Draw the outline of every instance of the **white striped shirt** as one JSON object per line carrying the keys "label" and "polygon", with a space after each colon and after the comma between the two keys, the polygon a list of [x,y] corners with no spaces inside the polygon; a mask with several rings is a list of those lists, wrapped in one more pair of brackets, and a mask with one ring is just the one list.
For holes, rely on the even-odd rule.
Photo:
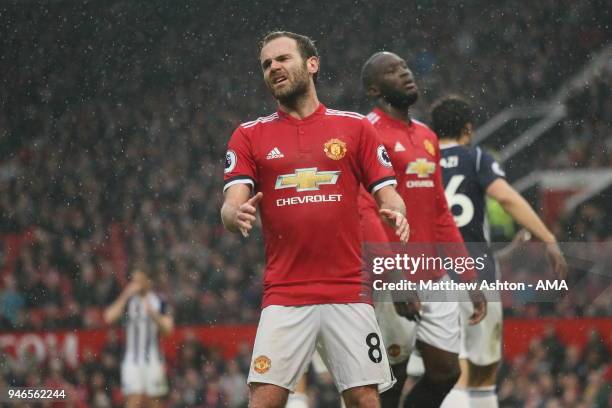
{"label": "white striped shirt", "polygon": [[159,346],[159,331],[156,322],[150,317],[145,308],[145,298],[150,304],[151,308],[161,314],[167,313],[165,302],[160,299],[155,293],[149,292],[143,297],[139,295],[132,296],[127,303],[126,314],[126,348],[124,358],[124,362],[128,362],[134,364],[142,364],[156,361],[161,363],[164,359]]}

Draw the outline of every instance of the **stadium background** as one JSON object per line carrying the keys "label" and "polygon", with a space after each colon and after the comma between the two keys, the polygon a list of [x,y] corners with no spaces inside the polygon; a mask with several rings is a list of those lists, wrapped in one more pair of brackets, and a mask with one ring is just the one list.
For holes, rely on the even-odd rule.
{"label": "stadium background", "polygon": [[[363,61],[376,50],[389,49],[408,59],[422,94],[413,116],[428,122],[428,108],[437,97],[452,92],[467,96],[476,108],[478,125],[484,125],[507,108],[543,106],[543,118],[557,106],[565,107],[562,115],[520,151],[503,161],[511,181],[519,184],[562,241],[593,243],[604,265],[612,264],[609,246],[612,228],[609,179],[612,116],[610,59],[604,55],[611,42],[609,6],[605,1],[573,0],[529,2],[467,0],[460,3],[433,0],[409,4],[338,0],[331,3],[185,1],[178,4],[160,1],[100,2],[5,2],[0,5],[0,278],[0,385],[64,387],[76,398],[75,406],[110,407],[122,404],[117,367],[121,357],[121,331],[104,327],[100,310],[118,295],[133,264],[142,260],[159,278],[159,290],[171,304],[180,330],[165,346],[171,353],[169,368],[171,390],[168,407],[243,407],[253,325],[257,322],[261,291],[262,243],[258,233],[247,240],[223,232],[218,214],[221,201],[222,159],[227,139],[237,124],[274,111],[274,102],[264,87],[258,65],[256,37],[279,27],[306,34],[316,39],[323,60],[319,88],[321,101],[336,108],[366,112],[370,108],[362,93],[358,75]],[[511,303],[506,307],[505,356],[499,390],[501,407],[611,407],[612,295],[609,276],[574,271],[572,295],[554,304]],[[501,154],[542,118],[516,115],[485,140],[485,146]],[[337,396],[328,379],[311,378],[317,384],[311,398],[318,407],[334,406]],[[515,228],[493,209],[497,240],[509,240]],[[597,60],[602,62],[579,82],[571,80]],[[586,185],[603,185],[580,196]]]}

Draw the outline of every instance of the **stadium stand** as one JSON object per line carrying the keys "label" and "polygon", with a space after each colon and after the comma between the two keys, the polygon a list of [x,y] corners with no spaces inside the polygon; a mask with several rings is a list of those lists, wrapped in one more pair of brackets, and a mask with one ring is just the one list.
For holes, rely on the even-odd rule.
{"label": "stadium stand", "polygon": [[[223,232],[218,215],[222,181],[221,160],[230,131],[241,121],[275,109],[260,79],[255,38],[272,28],[283,27],[315,37],[322,55],[321,99],[330,105],[365,112],[368,108],[359,85],[359,67],[372,52],[385,48],[405,55],[423,92],[415,114],[425,120],[432,100],[451,92],[465,94],[476,107],[480,125],[503,108],[546,99],[611,40],[606,1],[567,0],[521,3],[471,0],[451,9],[447,1],[433,0],[426,7],[399,3],[383,8],[374,4],[339,0],[322,8],[315,2],[296,5],[285,0],[276,14],[258,3],[229,2],[223,8],[210,1],[189,1],[180,6],[158,1],[90,3],[62,2],[0,6],[2,47],[0,94],[0,340],[0,385],[52,385],[68,389],[81,407],[121,406],[118,372],[121,352],[117,335],[108,335],[102,349],[83,352],[76,367],[65,360],[65,351],[50,346],[41,361],[35,352],[14,353],[4,349],[10,336],[58,331],[104,330],[100,310],[118,295],[132,266],[143,263],[157,276],[161,294],[171,303],[178,325],[252,324],[257,321],[261,294],[262,242],[257,232],[247,241]],[[532,337],[527,351],[506,362],[500,386],[500,407],[604,407],[612,405],[609,333],[594,331],[581,347],[559,341],[552,326]],[[610,85],[612,74],[609,67],[567,102],[568,115],[532,149],[528,172],[565,169],[609,169],[612,164]],[[217,347],[187,336],[170,368],[172,381],[168,407],[238,407],[246,405],[245,377],[251,357],[246,341],[228,358]],[[609,243],[612,233],[609,186],[551,219],[561,241]],[[508,309],[506,314],[515,318],[565,317],[611,317],[612,296],[577,296],[552,305],[526,305]],[[580,279],[580,292],[590,293],[611,281],[588,274]],[[323,406],[328,393],[312,395]]]}

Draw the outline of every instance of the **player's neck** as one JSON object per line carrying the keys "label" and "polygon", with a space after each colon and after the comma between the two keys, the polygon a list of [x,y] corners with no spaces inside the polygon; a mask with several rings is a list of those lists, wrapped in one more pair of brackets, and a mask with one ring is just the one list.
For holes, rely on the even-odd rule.
{"label": "player's neck", "polygon": [[459,141],[455,139],[447,138],[440,138],[439,141],[439,145],[441,146],[450,145],[454,145],[459,144]]}
{"label": "player's neck", "polygon": [[300,120],[312,115],[318,108],[320,104],[316,92],[315,88],[310,88],[307,92],[291,101],[279,101],[279,109],[293,117]]}
{"label": "player's neck", "polygon": [[378,108],[391,117],[399,121],[407,123],[411,123],[410,112],[409,114],[410,107],[398,107],[390,104],[382,99],[380,99],[377,104]]}
{"label": "player's neck", "polygon": [[442,145],[451,145],[455,144],[462,145],[470,145],[471,143],[471,137],[472,136],[463,134],[458,138],[439,138],[439,144]]}

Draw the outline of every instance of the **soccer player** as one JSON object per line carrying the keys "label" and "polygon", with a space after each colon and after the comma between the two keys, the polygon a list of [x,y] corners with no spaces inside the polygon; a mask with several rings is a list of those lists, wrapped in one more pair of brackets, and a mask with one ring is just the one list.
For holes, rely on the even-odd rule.
{"label": "soccer player", "polygon": [[409,234],[404,203],[395,190],[395,178],[383,146],[378,144],[374,128],[363,115],[327,108],[318,101],[315,84],[319,68],[319,56],[311,38],[288,32],[274,32],[267,35],[260,44],[260,63],[265,83],[278,103],[278,112],[240,125],[230,138],[225,164],[224,202],[220,213],[226,229],[247,236],[253,227],[258,209],[261,215],[265,245],[266,262],[262,311],[256,336],[248,382],[250,386],[250,406],[255,407],[282,407],[297,381],[305,371],[316,348],[320,353],[348,407],[379,407],[378,385],[382,391],[394,383],[371,301],[371,295],[362,273],[361,248],[357,200],[360,184],[365,185],[376,200],[380,214],[394,229],[399,241],[406,242]]}
{"label": "soccer player", "polygon": [[[432,127],[440,139],[444,183],[449,204],[455,212],[455,220],[473,256],[488,254],[487,259],[493,260],[487,242],[485,207],[486,196],[493,197],[520,224],[545,243],[546,252],[557,277],[563,279],[566,272],[566,263],[554,236],[523,197],[508,184],[503,170],[490,154],[477,147],[470,146],[474,123],[471,108],[465,100],[457,97],[446,97],[435,104],[432,111]],[[489,302],[489,312],[481,324],[474,326],[462,324],[460,361],[461,376],[456,386],[449,395],[443,406],[462,408],[493,408],[498,406],[495,390],[496,378],[501,358],[502,305],[498,300]],[[479,272],[482,280],[492,281],[496,279],[495,262],[489,262],[486,268]],[[462,306],[462,323],[467,312]]]}
{"label": "soccer player", "polygon": [[165,363],[159,344],[159,334],[168,335],[172,333],[174,326],[173,318],[169,312],[164,301],[154,293],[150,277],[141,270],[135,270],[132,275],[131,281],[116,300],[104,311],[104,319],[107,324],[112,324],[124,316],[127,343],[121,370],[121,377],[123,393],[126,397],[126,407],[130,408],[143,407],[162,407],[162,397],[168,393],[168,385],[165,370]]}
{"label": "soccer player", "polygon": [[[378,131],[380,138],[387,150],[398,180],[397,190],[404,200],[408,221],[411,226],[410,243],[430,255],[439,256],[443,250],[435,243],[451,243],[446,246],[447,255],[468,256],[467,250],[446,203],[439,165],[439,150],[437,137],[426,125],[411,118],[410,108],[418,99],[418,90],[411,71],[404,60],[395,54],[388,52],[377,52],[368,59],[362,69],[362,82],[368,96],[375,101],[377,107],[367,116]],[[377,302],[376,311],[395,375],[402,380],[406,378],[406,363],[414,344],[424,360],[425,373],[405,399],[405,407],[439,407],[445,396],[452,388],[459,376],[458,354],[459,350],[459,310],[457,301],[423,302],[416,298],[408,302]],[[360,198],[360,208],[365,242],[397,241],[392,235],[381,231],[381,223],[370,198],[363,194]],[[481,291],[469,293],[475,305],[471,323],[477,324],[486,314],[486,303]],[[382,396],[384,406],[397,408],[403,384],[399,382],[393,390]],[[423,271],[422,280],[445,280],[450,279],[444,270]],[[474,270],[468,270],[460,278],[469,281],[476,277]]]}

